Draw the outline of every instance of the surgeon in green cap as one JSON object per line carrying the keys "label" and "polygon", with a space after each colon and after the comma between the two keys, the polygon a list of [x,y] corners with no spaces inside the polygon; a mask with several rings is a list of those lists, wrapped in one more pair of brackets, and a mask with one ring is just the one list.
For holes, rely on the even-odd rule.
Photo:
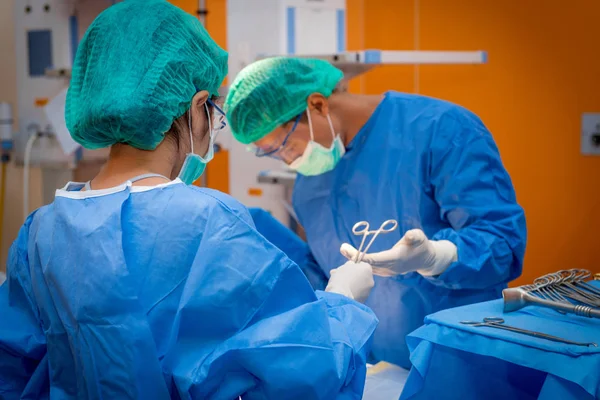
{"label": "surgeon in green cap", "polygon": [[213,140],[223,121],[216,92],[227,73],[227,54],[214,43],[197,19],[163,0],[125,0],[107,9],[92,23],[78,49],[66,103],[66,121],[73,138],[87,149],[110,147],[110,156],[101,172],[88,183],[70,183],[56,192],[55,201],[29,215],[9,253],[6,283],[0,286],[0,399],[239,399],[315,399],[360,398],[366,378],[366,357],[377,321],[371,310],[361,304],[373,284],[372,268],[366,263],[348,263],[338,274],[352,277],[315,294],[299,267],[257,232],[246,208],[220,192],[188,185],[199,177],[211,157]]}
{"label": "surgeon in green cap", "polygon": [[[382,95],[360,95],[342,91],[342,72],[324,60],[277,56],[253,63],[241,71],[231,85],[224,107],[233,135],[244,144],[253,144],[257,155],[278,159],[297,172],[292,201],[295,213],[306,233],[307,243],[324,279],[337,280],[338,267],[348,260],[361,260],[372,265],[375,276],[375,286],[366,302],[381,321],[373,341],[372,361],[387,361],[407,368],[411,366],[406,336],[423,324],[425,316],[440,310],[498,298],[506,284],[521,274],[527,236],[524,212],[517,202],[514,189],[491,133],[477,116],[456,104],[424,96],[390,91]],[[369,222],[371,235],[384,230],[366,251],[370,238],[357,237],[354,225],[362,221]],[[363,226],[357,226],[359,232],[369,230]]]}

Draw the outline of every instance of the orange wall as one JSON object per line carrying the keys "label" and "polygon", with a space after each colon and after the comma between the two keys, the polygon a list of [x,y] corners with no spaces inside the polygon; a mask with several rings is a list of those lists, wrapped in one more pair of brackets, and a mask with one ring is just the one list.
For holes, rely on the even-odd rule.
{"label": "orange wall", "polygon": [[[580,0],[566,4],[560,0],[502,1],[458,0],[420,0],[420,48],[426,50],[488,50],[489,64],[473,66],[420,66],[420,93],[453,101],[470,109],[480,116],[493,133],[527,216],[529,237],[523,276],[517,283],[524,283],[546,272],[576,267],[600,270],[594,253],[600,239],[600,157],[585,157],[579,154],[581,112],[600,112],[600,54],[597,50],[600,37],[594,28],[600,11],[598,0]],[[348,49],[412,49],[414,44],[414,0],[347,0]],[[365,93],[378,93],[388,90],[413,91],[414,68],[410,66],[381,67],[352,82],[351,91]],[[226,47],[226,0],[207,0],[208,15],[207,29],[221,46]],[[188,3],[189,10],[196,11],[197,1],[173,0],[174,3]]]}
{"label": "orange wall", "polygon": [[[474,66],[420,66],[420,93],[453,101],[476,112],[491,130],[498,144],[505,165],[512,177],[520,204],[525,208],[529,235],[523,276],[517,283],[529,282],[536,276],[556,270],[576,267],[600,270],[596,254],[600,238],[600,157],[585,157],[580,154],[580,120],[582,112],[600,112],[600,36],[594,27],[600,14],[600,3],[596,0],[581,0],[567,3],[557,0],[515,0],[493,1],[469,0],[420,0],[420,48],[424,50],[488,50],[489,64]],[[348,0],[349,48],[412,49],[414,41],[413,28],[414,0]],[[386,90],[413,91],[413,66],[397,66],[381,68],[368,74],[352,86],[352,90],[378,94]]]}

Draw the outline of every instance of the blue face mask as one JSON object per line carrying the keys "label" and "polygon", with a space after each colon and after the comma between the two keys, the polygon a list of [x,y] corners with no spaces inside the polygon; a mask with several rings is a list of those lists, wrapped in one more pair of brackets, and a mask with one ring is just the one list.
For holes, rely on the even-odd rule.
{"label": "blue face mask", "polygon": [[[204,106],[208,116],[209,132],[209,144],[207,154],[203,157],[194,153],[194,147],[191,120],[191,109],[188,116],[188,128],[190,133],[191,151],[187,154],[182,167],[178,176],[185,184],[191,184],[201,177],[205,170],[207,163],[213,159],[214,155],[214,141],[219,130],[225,127],[225,115],[218,106],[208,99]],[[215,111],[215,114],[220,113],[216,121],[212,121],[207,103],[211,104]]]}

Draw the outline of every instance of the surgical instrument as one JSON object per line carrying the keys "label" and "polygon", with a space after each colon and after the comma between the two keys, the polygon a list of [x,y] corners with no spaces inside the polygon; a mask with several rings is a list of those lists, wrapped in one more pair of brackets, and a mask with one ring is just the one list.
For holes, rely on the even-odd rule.
{"label": "surgical instrument", "polygon": [[590,346],[599,347],[596,343],[591,342],[587,343],[572,341],[540,332],[532,331],[507,325],[504,325],[505,320],[498,317],[485,317],[482,322],[476,321],[459,321],[463,324],[475,327],[488,327],[506,330],[534,337],[561,343],[588,347]]}
{"label": "surgical instrument", "polygon": [[586,281],[593,276],[590,271],[582,269],[572,269],[559,271],[536,278],[532,284],[503,290],[504,306],[504,312],[512,312],[529,305],[536,305],[552,309],[564,314],[569,313],[590,318],[600,318],[600,289]]}
{"label": "surgical instrument", "polygon": [[520,288],[507,288],[502,291],[504,302],[504,312],[508,313],[519,310],[524,307],[532,305],[535,305],[556,310],[563,313],[569,313],[590,318],[600,318],[600,310],[591,307],[549,300],[537,297]]}
{"label": "surgical instrument", "polygon": [[[356,254],[352,261],[357,262],[361,262],[364,256],[380,233],[388,233],[393,231],[397,228],[398,224],[396,220],[390,220],[384,221],[378,229],[373,231],[370,230],[370,225],[367,221],[362,221],[355,224],[352,229],[353,234],[358,236],[362,235],[362,239],[360,245]],[[367,236],[372,235],[373,236],[365,248],[365,241]]]}

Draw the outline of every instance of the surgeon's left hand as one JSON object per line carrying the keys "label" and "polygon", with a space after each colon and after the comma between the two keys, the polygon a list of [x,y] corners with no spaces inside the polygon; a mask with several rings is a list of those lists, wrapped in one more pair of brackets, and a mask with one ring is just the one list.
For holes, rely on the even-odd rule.
{"label": "surgeon's left hand", "polygon": [[325,291],[340,294],[362,303],[365,302],[374,286],[373,271],[371,266],[364,262],[357,263],[349,261],[340,267],[330,271],[331,276]]}
{"label": "surgeon's left hand", "polygon": [[[390,277],[415,271],[425,276],[437,276],[444,272],[453,262],[457,261],[457,248],[455,244],[447,240],[433,241],[428,239],[422,230],[418,229],[409,230],[390,250],[377,253],[365,254],[362,261],[372,265],[374,275]],[[345,243],[340,248],[342,255],[351,260],[356,256],[357,250],[349,244]]]}

